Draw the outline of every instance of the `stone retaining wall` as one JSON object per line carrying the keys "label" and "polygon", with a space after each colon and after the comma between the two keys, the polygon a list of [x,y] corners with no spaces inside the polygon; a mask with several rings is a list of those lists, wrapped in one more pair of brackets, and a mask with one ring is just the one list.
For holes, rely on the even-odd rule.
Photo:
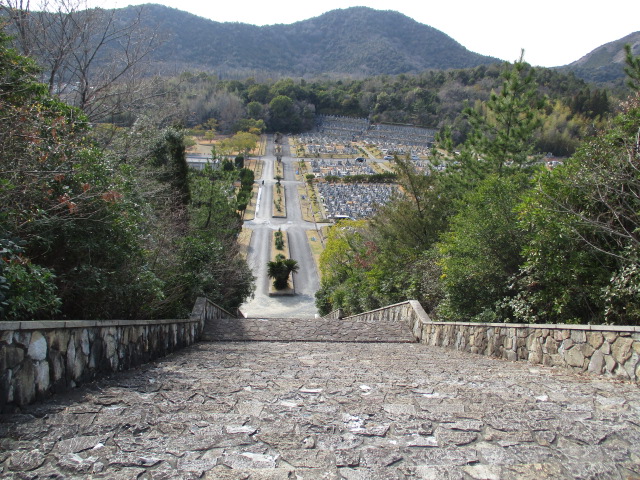
{"label": "stone retaining wall", "polygon": [[515,361],[527,361],[531,363],[569,368],[577,371],[613,376],[638,382],[640,378],[640,326],[584,325],[548,324],[543,325],[527,324],[495,324],[460,322],[433,322],[417,301],[409,301],[346,318],[352,319],[361,318],[384,321],[395,319],[407,324],[415,338],[421,343],[438,346]]}
{"label": "stone retaining wall", "polygon": [[490,324],[433,322],[422,324],[419,340],[422,343],[441,346],[463,351],[488,355],[513,361],[524,360],[534,364],[565,367],[582,372],[614,376],[635,381],[640,380],[640,328],[631,326],[560,325]]}
{"label": "stone retaining wall", "polygon": [[0,412],[8,411],[46,397],[54,393],[66,390],[93,379],[98,375],[127,369],[165,355],[175,350],[188,346],[199,340],[206,320],[231,315],[205,299],[198,299],[189,320],[119,320],[97,321],[46,321],[0,322]]}
{"label": "stone retaining wall", "polygon": [[340,319],[344,317],[342,309],[336,309],[331,312],[323,317],[322,318],[329,320],[336,320]]}
{"label": "stone retaining wall", "polygon": [[419,303],[413,299],[408,301],[383,307],[378,309],[343,318],[343,320],[370,322],[395,322],[403,324],[408,328],[417,341],[421,341],[422,324],[432,323],[430,318]]}

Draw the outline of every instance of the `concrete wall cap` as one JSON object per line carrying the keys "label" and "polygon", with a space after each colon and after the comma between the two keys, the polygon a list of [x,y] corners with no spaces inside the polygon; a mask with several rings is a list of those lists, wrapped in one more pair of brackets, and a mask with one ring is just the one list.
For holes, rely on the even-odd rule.
{"label": "concrete wall cap", "polygon": [[32,321],[8,322],[0,322],[0,331],[37,330],[84,328],[106,327],[119,326],[141,326],[154,325],[177,324],[184,324],[197,323],[200,319],[160,319],[156,320],[54,320]]}
{"label": "concrete wall cap", "polygon": [[505,323],[491,323],[469,322],[442,322],[434,321],[433,324],[438,325],[487,327],[496,328],[494,327],[507,328],[530,329],[568,330],[597,331],[631,332],[636,333],[640,332],[640,326],[603,325],[587,325],[565,324],[527,324]]}

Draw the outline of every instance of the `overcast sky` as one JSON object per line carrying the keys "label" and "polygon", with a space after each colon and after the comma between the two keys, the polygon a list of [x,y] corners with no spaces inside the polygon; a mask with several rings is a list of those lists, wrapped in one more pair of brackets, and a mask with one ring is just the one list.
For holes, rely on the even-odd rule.
{"label": "overcast sky", "polygon": [[597,47],[640,30],[640,0],[613,0],[594,2],[579,0],[538,0],[534,1],[502,0],[368,0],[364,1],[338,0],[324,0],[313,2],[302,0],[243,0],[239,1],[183,0],[90,0],[92,4],[104,7],[125,7],[130,4],[159,3],[220,22],[238,22],[257,25],[287,24],[318,16],[328,11],[351,6],[366,6],[380,10],[392,10],[400,12],[417,21],[442,31],[472,51],[510,61],[517,60],[521,49],[525,48],[525,60],[534,65],[547,67],[565,65],[577,60]]}

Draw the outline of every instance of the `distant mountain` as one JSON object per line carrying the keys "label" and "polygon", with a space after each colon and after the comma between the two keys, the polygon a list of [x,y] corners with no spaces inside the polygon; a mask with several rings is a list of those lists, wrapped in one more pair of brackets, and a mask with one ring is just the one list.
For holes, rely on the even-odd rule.
{"label": "distant mountain", "polygon": [[[331,11],[318,17],[286,25],[255,26],[241,23],[222,23],[209,20],[175,9],[154,4],[144,5],[145,21],[149,27],[165,33],[167,40],[153,55],[154,62],[170,73],[185,70],[201,69],[224,74],[233,73],[271,72],[283,75],[295,76],[329,74],[364,76],[383,74],[413,73],[431,69],[468,68],[502,61],[497,59],[471,52],[450,37],[435,28],[419,23],[404,15],[393,11],[379,11],[364,6]],[[138,7],[126,7],[117,12],[125,18],[132,16]]]}
{"label": "distant mountain", "polygon": [[624,44],[631,44],[634,55],[640,55],[640,31],[626,36],[618,40],[606,44],[597,48],[580,59],[560,69],[574,72],[576,76],[586,81],[602,83],[611,82],[615,82],[625,77],[624,69],[625,59]]}

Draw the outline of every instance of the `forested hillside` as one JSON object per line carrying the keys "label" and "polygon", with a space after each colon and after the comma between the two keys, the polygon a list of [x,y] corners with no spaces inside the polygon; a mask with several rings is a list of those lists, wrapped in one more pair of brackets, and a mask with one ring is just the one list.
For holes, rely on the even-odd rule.
{"label": "forested hillside", "polygon": [[576,76],[590,82],[614,84],[621,83],[624,79],[624,73],[625,57],[624,46],[628,44],[632,49],[633,55],[640,55],[640,32],[634,32],[618,40],[605,44],[572,63],[566,66],[561,68],[561,70],[573,72]]}
{"label": "forested hillside", "polygon": [[[182,70],[203,70],[224,75],[241,75],[312,76],[337,74],[362,78],[366,76],[380,74],[416,73],[428,69],[464,68],[499,62],[500,60],[473,53],[445,34],[429,26],[421,24],[399,13],[391,11],[379,11],[365,7],[355,7],[328,12],[318,17],[286,25],[256,26],[239,23],[219,23],[163,6],[150,4],[143,7],[145,27],[162,33],[166,41],[150,55],[153,62],[164,74],[173,74]],[[138,13],[138,7],[128,7],[117,11],[117,16],[127,22]]]}
{"label": "forested hillside", "polygon": [[[462,114],[464,108],[487,100],[493,90],[498,90],[502,83],[501,73],[505,67],[497,64],[466,69],[442,71],[429,71],[414,75],[378,76],[360,80],[320,80],[310,81],[287,79],[259,82],[252,78],[242,80],[222,81],[211,75],[186,73],[171,81],[171,89],[183,112],[188,116],[188,126],[203,126],[210,117],[216,118],[219,131],[231,132],[257,126],[268,131],[299,132],[313,128],[315,114],[327,114],[369,118],[373,123],[390,123],[411,124],[446,131],[454,145],[464,142],[470,130],[470,125]],[[537,91],[540,96],[548,100],[541,114],[543,126],[536,134],[537,150],[563,156],[571,154],[582,137],[593,132],[610,111],[612,103],[606,90],[594,88],[570,74],[564,74],[548,69],[537,69]]]}
{"label": "forested hillside", "polygon": [[237,172],[188,172],[182,131],[140,117],[132,128],[91,127],[85,114],[48,93],[46,85],[37,82],[39,71],[35,64],[8,47],[8,38],[0,31],[0,286],[0,320],[145,318],[187,318],[197,296],[203,295],[232,310],[251,293],[253,278],[245,262],[238,257],[236,240],[241,224],[232,187]]}

